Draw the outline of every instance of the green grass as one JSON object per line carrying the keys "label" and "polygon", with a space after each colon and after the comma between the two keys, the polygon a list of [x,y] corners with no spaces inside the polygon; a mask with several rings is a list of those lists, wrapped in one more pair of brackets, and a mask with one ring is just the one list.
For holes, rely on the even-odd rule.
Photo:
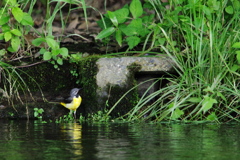
{"label": "green grass", "polygon": [[[240,79],[239,69],[233,68],[239,65],[236,58],[235,49],[231,46],[236,42],[240,42],[240,20],[239,18],[240,6],[238,2],[231,3],[226,0],[218,3],[214,1],[191,1],[187,2],[177,1],[170,1],[170,8],[175,8],[171,10],[163,9],[162,5],[159,8],[160,1],[155,1],[149,0],[157,12],[157,18],[159,18],[159,23],[155,23],[158,28],[158,35],[165,38],[165,43],[154,47],[159,47],[159,51],[166,53],[176,64],[176,71],[179,76],[167,79],[172,83],[167,86],[147,96],[143,96],[135,107],[124,116],[130,121],[139,119],[161,121],[206,121],[225,122],[234,120],[239,122],[239,109],[240,105],[239,101],[240,95],[239,87]],[[147,102],[154,98],[158,100],[147,106]],[[234,9],[233,13],[225,8],[230,7]],[[211,8],[211,5],[215,5],[215,7]]]}
{"label": "green grass", "polygon": [[37,84],[35,80],[25,73],[17,68],[6,63],[0,61],[1,75],[1,80],[0,78],[1,83],[0,92],[1,96],[0,97],[0,103],[6,105],[13,107],[16,111],[15,104],[25,104],[26,108],[26,115],[29,115],[29,112],[27,104],[26,104],[28,99],[31,98],[34,100],[31,93],[30,89],[22,77],[23,74],[26,74],[26,76],[29,76],[32,81],[32,83],[36,83]]}

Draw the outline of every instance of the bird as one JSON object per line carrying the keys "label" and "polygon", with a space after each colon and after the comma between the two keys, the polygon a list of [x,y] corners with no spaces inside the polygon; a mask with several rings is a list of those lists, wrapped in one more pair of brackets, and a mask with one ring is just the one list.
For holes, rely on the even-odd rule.
{"label": "bird", "polygon": [[70,112],[71,114],[73,110],[74,114],[74,118],[76,119],[76,112],[77,108],[81,105],[82,99],[80,95],[78,93],[80,89],[81,91],[81,88],[75,88],[71,89],[70,93],[70,97],[67,98],[67,100],[66,98],[64,102],[60,102],[61,105],[70,110]]}

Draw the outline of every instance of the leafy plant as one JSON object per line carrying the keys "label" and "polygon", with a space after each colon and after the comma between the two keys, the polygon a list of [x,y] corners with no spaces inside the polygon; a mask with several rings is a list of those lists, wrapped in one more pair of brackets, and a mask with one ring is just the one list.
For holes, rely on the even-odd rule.
{"label": "leafy plant", "polygon": [[240,42],[237,42],[233,44],[232,47],[238,49],[235,53],[236,53],[236,57],[237,63],[232,66],[232,70],[235,71],[239,70],[240,68],[240,49],[239,51],[240,47]]}
{"label": "leafy plant", "polygon": [[[130,121],[141,119],[145,120],[166,121],[178,120],[187,121],[211,121],[220,122],[234,120],[239,121],[239,96],[240,98],[239,86],[240,82],[238,53],[234,48],[238,49],[239,45],[240,35],[238,31],[240,26],[240,19],[238,18],[240,13],[240,2],[235,0],[230,2],[226,0],[222,1],[209,0],[203,1],[176,1],[170,0],[168,4],[170,9],[165,8],[158,4],[162,4],[160,0],[155,1],[149,0],[149,2],[155,10],[157,14],[159,22],[154,24],[153,39],[155,34],[163,36],[165,43],[157,43],[161,50],[165,52],[175,63],[175,69],[177,73],[177,77],[172,74],[173,78],[168,78],[169,84],[165,87],[160,89],[149,95],[145,94],[140,99],[136,106],[125,115],[123,117]],[[117,106],[122,97],[110,110],[108,114]],[[152,104],[148,105],[151,100],[155,100]],[[127,96],[128,92],[122,96]]]}
{"label": "leafy plant", "polygon": [[109,11],[107,11],[107,13],[103,19],[98,22],[98,24],[104,29],[97,35],[96,39],[98,39],[109,38],[112,34],[120,46],[122,46],[124,40],[126,39],[126,41],[129,47],[129,49],[133,49],[136,46],[141,42],[142,42],[142,39],[146,39],[147,34],[151,31],[148,28],[149,22],[150,24],[153,20],[154,15],[147,16],[143,16],[143,12],[144,13],[142,4],[140,0],[133,0],[130,4],[130,6],[126,5],[122,8],[113,12]]}
{"label": "leafy plant", "polygon": [[58,118],[60,119],[56,119],[55,123],[70,123],[75,121],[74,117],[72,116],[72,112],[71,112],[67,115],[63,115],[65,116]]}
{"label": "leafy plant", "polygon": [[[63,63],[63,59],[66,59],[68,56],[68,49],[64,47],[60,47],[59,43],[55,41],[53,36],[48,36],[45,38],[41,37],[34,40],[31,42],[36,46],[40,46],[41,44],[46,42],[49,47],[47,49],[43,48],[41,48],[40,53],[41,54],[43,55],[43,60],[48,61],[48,60],[52,60],[52,64],[53,63],[55,68],[58,68],[58,65],[62,65]],[[55,63],[56,61],[57,63],[57,64]]]}
{"label": "leafy plant", "polygon": [[104,109],[103,111],[98,111],[95,113],[87,113],[89,114],[85,117],[82,115],[80,115],[79,121],[82,122],[94,122],[94,123],[98,122],[102,123],[103,122],[109,122],[111,120],[111,116],[107,115],[108,111],[109,110]]}
{"label": "leafy plant", "polygon": [[[64,18],[62,15],[61,9],[67,4],[73,5],[82,5],[82,6],[84,13],[86,23],[87,21],[87,16],[86,9],[87,7],[84,0],[79,1],[75,0],[74,1],[70,0],[52,0],[51,3],[53,2],[57,2],[52,14],[49,12],[51,12],[48,6],[47,10],[46,21],[46,29],[48,34],[47,35],[43,35],[39,38],[36,39],[32,41],[33,45],[38,46],[40,46],[42,44],[46,44],[46,46],[45,48],[41,48],[40,53],[42,56],[43,54],[43,60],[47,61],[51,61],[51,62],[54,66],[54,68],[58,68],[58,65],[62,65],[63,64],[63,60],[66,60],[69,56],[68,49],[64,47],[60,47],[60,46],[59,42],[56,41],[52,35],[52,30],[53,26],[52,25],[57,13],[59,12],[60,14],[62,25],[62,29],[64,30],[66,22],[67,22],[67,18]],[[75,34],[73,35],[78,36],[82,37],[80,35]],[[69,11],[70,13],[71,9],[69,6]],[[72,35],[67,35],[70,36]]]}
{"label": "leafy plant", "polygon": [[[0,40],[4,40],[5,42],[9,43],[9,47],[7,49],[8,51],[13,52],[17,52],[22,45],[21,45],[23,41],[23,34],[26,34],[28,30],[29,32],[29,27],[27,26],[32,26],[33,22],[32,18],[30,14],[25,12],[19,7],[21,5],[15,0],[5,0],[3,3],[4,7],[0,8],[0,24],[2,32],[1,34],[0,32]],[[1,51],[0,49],[1,56],[3,56],[6,52],[3,48]]]}
{"label": "leafy plant", "polygon": [[111,120],[111,117],[108,115],[107,114],[108,110],[104,109],[106,110],[100,111],[95,112],[97,113],[92,114],[88,114],[87,119],[87,121],[98,122],[107,122]]}
{"label": "leafy plant", "polygon": [[[0,9],[0,25],[2,29],[2,33],[0,33],[0,40],[4,40],[10,44],[6,52],[3,48],[0,52],[0,58],[5,58],[7,51],[14,52],[18,52],[21,46],[22,48],[21,52],[25,53],[24,46],[25,45],[24,40],[24,35],[28,33],[31,27],[35,33],[37,35],[41,38],[33,38],[32,44],[39,47],[41,44],[41,49],[39,53],[43,56],[43,60],[47,61],[51,61],[55,68],[58,68],[58,65],[63,65],[63,60],[68,58],[68,49],[64,47],[60,47],[59,42],[54,38],[52,30],[53,26],[53,22],[57,14],[59,13],[61,20],[62,28],[63,32],[68,18],[63,18],[62,12],[61,10],[66,4],[70,4],[69,11],[68,15],[71,10],[71,5],[82,5],[84,13],[86,22],[87,20],[86,5],[84,0],[79,1],[63,0],[52,0],[50,3],[49,0],[46,1],[46,21],[42,26],[46,28],[46,32],[42,33],[32,28],[33,20],[31,16],[32,11],[36,1],[21,1],[17,2],[16,0],[6,0],[1,4],[5,5]],[[57,2],[54,9],[50,11],[50,4],[53,2]],[[22,8],[24,8],[29,5],[29,12],[24,12]]]}
{"label": "leafy plant", "polygon": [[[8,64],[1,61],[0,62],[0,75],[1,73],[0,79],[1,85],[0,90],[1,96],[1,102],[2,102],[6,101],[14,107],[13,102],[14,104],[14,100],[18,100],[18,103],[23,103],[22,99],[20,96],[20,91],[22,96],[25,95],[27,95],[31,97],[31,93],[30,90],[24,80],[23,80],[21,75],[25,74],[27,76],[29,76],[32,81],[35,82],[30,76],[24,73],[24,72]],[[27,106],[26,109],[28,112]]]}
{"label": "leafy plant", "polygon": [[34,116],[35,118],[42,119],[42,115],[44,111],[42,108],[34,108]]}
{"label": "leafy plant", "polygon": [[7,113],[11,116],[9,117],[13,117],[14,115],[14,113],[10,112]]}

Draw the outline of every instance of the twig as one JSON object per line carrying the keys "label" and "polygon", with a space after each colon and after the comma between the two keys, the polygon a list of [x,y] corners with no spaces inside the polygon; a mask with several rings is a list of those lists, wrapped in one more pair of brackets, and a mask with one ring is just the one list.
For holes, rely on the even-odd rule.
{"label": "twig", "polygon": [[16,68],[24,68],[29,67],[43,63],[50,61],[51,60],[45,60],[47,61],[42,61],[31,64],[22,66],[13,66]]}

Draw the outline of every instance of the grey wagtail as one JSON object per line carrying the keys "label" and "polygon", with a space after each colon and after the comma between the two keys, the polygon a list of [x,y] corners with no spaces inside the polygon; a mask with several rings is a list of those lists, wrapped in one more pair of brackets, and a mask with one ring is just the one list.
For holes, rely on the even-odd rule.
{"label": "grey wagtail", "polygon": [[59,103],[70,110],[70,114],[73,110],[74,112],[74,117],[76,120],[76,111],[78,107],[79,107],[82,101],[82,99],[81,97],[78,93],[81,88],[73,88],[70,92],[70,98],[69,96],[66,100],[65,98],[65,102],[61,102]]}

